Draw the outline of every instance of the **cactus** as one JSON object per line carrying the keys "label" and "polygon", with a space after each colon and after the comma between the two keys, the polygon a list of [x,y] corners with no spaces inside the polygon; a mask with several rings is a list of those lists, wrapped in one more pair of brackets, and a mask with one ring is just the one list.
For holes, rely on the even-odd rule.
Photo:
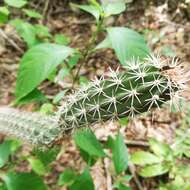
{"label": "cactus", "polygon": [[0,111],[0,133],[2,133],[8,135],[14,136],[22,140],[30,143],[36,145],[47,145],[49,144],[56,139],[57,139],[60,133],[60,129],[57,124],[57,122],[54,117],[50,117],[35,113],[30,113],[18,111],[14,109],[6,108],[1,108]]}
{"label": "cactus", "polygon": [[178,63],[174,58],[170,65],[163,67],[162,60],[153,56],[151,56],[143,62],[139,62],[138,60],[132,60],[130,63],[126,64],[126,70],[122,72],[110,70],[108,75],[95,80],[85,87],[80,89],[74,93],[64,98],[64,105],[60,107],[60,108],[54,117],[47,117],[36,114],[22,113],[15,111],[0,111],[0,132],[13,135],[30,142],[31,143],[37,145],[48,145],[58,139],[62,133],[76,128],[89,126],[98,122],[103,122],[112,119],[116,119],[128,116],[133,117],[138,114],[146,112],[153,108],[159,108],[164,103],[169,100],[173,100],[177,92],[183,89],[185,84],[184,75],[182,76],[181,70],[177,64]]}
{"label": "cactus", "polygon": [[65,104],[59,109],[59,125],[64,131],[79,127],[88,126],[94,123],[104,121],[111,119],[116,119],[128,116],[134,117],[136,115],[148,111],[152,108],[159,107],[165,102],[172,99],[176,91],[179,91],[184,82],[180,83],[173,81],[173,80],[169,73],[173,69],[173,64],[177,65],[174,59],[172,62],[172,67],[168,67],[168,69],[162,69],[161,61],[151,55],[146,62],[141,62],[134,60],[126,66],[127,72],[120,73],[119,70],[115,71],[110,70],[109,76],[95,80],[86,87],[71,95],[64,100]]}

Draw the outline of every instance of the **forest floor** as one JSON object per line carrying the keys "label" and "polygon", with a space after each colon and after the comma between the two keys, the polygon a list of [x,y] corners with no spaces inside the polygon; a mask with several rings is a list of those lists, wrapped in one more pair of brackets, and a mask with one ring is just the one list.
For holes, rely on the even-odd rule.
{"label": "forest floor", "polygon": [[[190,64],[190,22],[182,13],[175,10],[168,11],[166,4],[146,3],[143,1],[139,0],[128,4],[127,10],[119,16],[109,18],[106,25],[125,26],[137,30],[144,35],[154,53],[158,52],[166,56],[175,56],[179,57],[184,66],[189,68]],[[181,123],[182,113],[169,113],[169,106],[161,110],[157,110],[155,113],[140,117],[130,122],[126,128],[120,128],[124,135],[130,151],[134,151],[134,149],[146,149],[146,142],[149,137],[153,137],[171,143],[173,139],[174,130],[179,127]],[[62,33],[71,38],[71,47],[76,47],[83,48],[93,29],[95,24],[92,18],[87,14],[71,10],[68,4],[63,1],[55,1],[56,3],[50,3],[48,8],[44,13],[47,19],[44,22],[50,29],[52,33]],[[9,40],[7,40],[0,35],[0,106],[9,106],[14,99],[15,84],[18,65],[21,56],[26,47],[9,24],[2,27],[6,35],[16,43],[19,49],[16,49],[11,45]],[[53,164],[54,173],[46,177],[47,182],[53,189],[58,174],[68,167],[73,167],[80,170],[84,164],[71,138],[66,136],[62,143],[62,150],[57,159]],[[108,67],[117,68],[118,64],[118,60],[116,59],[112,50],[107,50],[96,53],[89,58],[87,65],[80,70],[80,75],[92,79],[96,75],[100,75],[107,71]],[[93,167],[91,173],[94,179],[97,190],[109,190],[111,183],[111,177],[107,169],[110,163],[105,159],[104,163],[98,162]],[[114,135],[119,128],[119,123],[110,122],[100,127],[96,127],[95,132],[98,138],[102,140],[107,138],[110,135]],[[48,82],[43,83],[42,88],[49,97],[53,97],[58,91],[64,88],[64,84],[70,84],[69,78],[65,78],[61,85],[53,85]],[[139,179],[142,185],[148,189],[154,189],[157,182],[143,179]],[[31,112],[36,109],[37,105],[33,103],[20,108]],[[20,171],[25,171],[30,169],[23,163],[18,169]],[[44,11],[44,6],[38,6],[39,11]],[[29,151],[27,145],[22,151]],[[189,99],[188,93],[185,93],[186,98]],[[140,141],[142,144],[138,145]]]}

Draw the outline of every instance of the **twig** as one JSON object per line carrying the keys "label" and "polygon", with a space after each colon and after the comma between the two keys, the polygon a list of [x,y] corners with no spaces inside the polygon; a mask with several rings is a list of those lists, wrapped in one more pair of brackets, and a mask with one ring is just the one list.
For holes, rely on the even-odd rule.
{"label": "twig", "polygon": [[14,71],[18,69],[18,64],[10,64],[12,65],[8,64],[0,64],[0,68],[3,68],[7,70],[8,71]]}
{"label": "twig", "polygon": [[106,184],[107,188],[105,189],[109,190],[112,190],[112,181],[111,174],[110,176],[108,169],[109,171],[108,167],[109,169],[109,160],[110,159],[106,158],[104,160],[105,167],[106,177],[107,181],[106,179],[107,183]]}
{"label": "twig", "polygon": [[[149,147],[149,146],[148,142],[144,141],[134,140],[125,140],[125,144],[128,146],[138,146]],[[105,143],[105,140],[100,140],[100,142]]]}
{"label": "twig", "polygon": [[8,37],[2,29],[0,29],[0,35],[6,40],[17,50],[21,53],[23,54],[24,52],[13,40]]}
{"label": "twig", "polygon": [[[169,124],[172,122],[169,120],[164,120],[166,121],[162,120],[157,120],[154,118],[142,118],[142,121],[148,121],[153,123],[164,124]],[[153,117],[153,116],[152,115],[152,117]]]}
{"label": "twig", "polygon": [[134,181],[136,185],[139,190],[147,190],[145,189],[144,189],[140,182],[140,181],[137,175],[136,174],[136,169],[134,165],[130,162],[129,165],[129,169],[131,174],[132,174]]}
{"label": "twig", "polygon": [[44,20],[49,6],[50,0],[46,0],[43,11],[43,15],[42,13]]}
{"label": "twig", "polygon": [[131,146],[129,145],[134,146],[140,146],[149,147],[149,146],[148,142],[144,141],[131,140],[127,140],[125,141],[126,145]]}
{"label": "twig", "polygon": [[97,25],[96,31],[92,33],[92,35],[90,39],[91,40],[89,40],[84,52],[81,52],[83,56],[82,57],[80,61],[81,61],[81,64],[80,64],[78,69],[77,70],[75,77],[73,81],[73,86],[72,84],[73,88],[75,83],[78,79],[79,75],[81,69],[86,63],[89,57],[90,56],[95,45],[95,43],[98,37],[98,35],[102,30],[103,20],[100,20]]}

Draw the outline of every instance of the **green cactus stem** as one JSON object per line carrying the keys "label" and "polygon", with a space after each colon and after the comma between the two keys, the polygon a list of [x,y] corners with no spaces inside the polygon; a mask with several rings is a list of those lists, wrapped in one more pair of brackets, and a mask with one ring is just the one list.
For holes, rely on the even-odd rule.
{"label": "green cactus stem", "polygon": [[0,108],[0,133],[16,137],[26,142],[28,142],[35,145],[46,145],[50,144],[56,139],[57,139],[60,134],[60,128],[58,127],[57,122],[55,118],[46,116],[36,113],[30,113],[18,111],[14,109],[8,108]]}
{"label": "green cactus stem", "polygon": [[167,101],[173,99],[174,95],[182,88],[183,82],[179,83],[174,81],[170,75],[173,70],[176,66],[175,58],[172,62],[172,65],[162,68],[161,61],[157,58],[150,56],[145,62],[141,62],[134,60],[129,63],[126,67],[127,71],[123,72],[115,71],[110,70],[109,75],[96,79],[86,87],[69,96],[64,100],[64,104],[59,111],[59,126],[65,131],[91,125],[98,122],[106,121],[112,119],[116,119],[128,116],[133,117],[138,114],[146,112],[153,108],[160,108],[161,105]]}
{"label": "green cactus stem", "polygon": [[119,72],[119,69],[115,71],[111,70],[108,75],[102,76],[99,80],[97,78],[88,85],[80,89],[71,95],[67,96],[63,99],[64,105],[61,106],[58,112],[54,114],[54,117],[43,116],[36,113],[31,113],[19,112],[12,109],[5,110],[4,108],[0,109],[0,132],[6,134],[15,136],[25,141],[27,141],[35,145],[49,145],[56,141],[62,134],[73,129],[90,126],[98,122],[103,122],[108,120],[121,118],[126,116],[133,117],[138,114],[144,113],[154,108],[160,108],[161,105],[169,100],[173,101],[177,97],[179,92],[184,89],[187,77],[183,74],[183,70],[178,66],[178,62],[174,58],[169,65],[163,64],[161,60],[153,56],[149,56],[145,61],[141,62],[137,60],[133,60],[129,63],[125,64],[127,65],[124,71]]}

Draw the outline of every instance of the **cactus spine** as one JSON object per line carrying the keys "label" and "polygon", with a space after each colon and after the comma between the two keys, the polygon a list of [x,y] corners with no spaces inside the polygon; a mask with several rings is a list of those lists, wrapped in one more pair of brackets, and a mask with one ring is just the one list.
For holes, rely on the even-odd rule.
{"label": "cactus spine", "polygon": [[157,58],[150,56],[146,61],[142,62],[132,60],[128,65],[125,72],[113,71],[111,69],[109,75],[94,80],[87,86],[64,98],[64,104],[55,115],[54,118],[50,117],[40,116],[36,114],[22,113],[13,111],[10,115],[5,112],[0,112],[0,132],[8,133],[26,140],[37,145],[48,145],[55,141],[60,135],[60,134],[69,130],[81,127],[89,126],[95,123],[129,116],[133,117],[138,114],[149,111],[152,108],[159,107],[168,100],[172,100],[176,93],[180,90],[184,88],[184,80],[175,80],[177,73],[182,70],[178,70],[177,62],[173,60],[171,65],[166,68],[162,67],[161,61]]}

